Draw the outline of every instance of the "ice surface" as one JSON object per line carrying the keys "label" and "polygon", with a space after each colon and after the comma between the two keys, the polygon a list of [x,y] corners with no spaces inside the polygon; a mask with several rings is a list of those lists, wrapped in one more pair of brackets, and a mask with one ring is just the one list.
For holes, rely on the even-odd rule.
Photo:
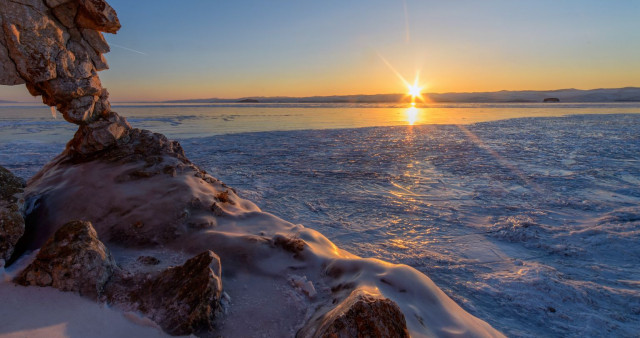
{"label": "ice surface", "polygon": [[[463,308],[511,336],[634,336],[640,328],[640,115],[581,115],[550,118],[527,118],[462,125],[375,127],[371,128],[250,133],[191,138],[182,133],[180,140],[189,158],[266,211],[320,231],[340,247],[364,257],[375,257],[391,262],[408,264],[425,273]],[[62,149],[63,141],[52,145],[42,142],[0,142],[0,161],[26,178]],[[303,292],[294,295],[280,289],[281,295],[291,300],[290,309],[304,309],[310,298]],[[233,298],[236,311],[253,307],[251,298]],[[313,276],[305,276],[319,294],[324,292]],[[242,286],[229,283],[232,290]]]}
{"label": "ice surface", "polygon": [[424,272],[467,310],[508,334],[518,336],[563,335],[612,335],[631,336],[640,331],[640,206],[640,115],[585,115],[556,118],[525,118],[463,126],[422,126],[256,133],[181,140],[188,156],[267,211],[321,231],[339,246],[364,257],[374,257],[415,267]]}

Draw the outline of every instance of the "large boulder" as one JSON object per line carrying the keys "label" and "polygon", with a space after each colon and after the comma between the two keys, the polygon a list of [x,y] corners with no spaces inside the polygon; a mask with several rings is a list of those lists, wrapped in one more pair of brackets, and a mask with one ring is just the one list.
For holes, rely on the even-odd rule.
{"label": "large boulder", "polygon": [[15,282],[22,285],[49,286],[65,291],[76,292],[83,296],[96,300],[102,295],[106,283],[112,275],[116,267],[116,263],[109,251],[103,243],[99,241],[97,234],[90,222],[74,221],[64,225],[46,242],[37,255],[36,259],[16,277]]}
{"label": "large boulder", "polygon": [[356,337],[410,337],[404,316],[399,307],[392,301],[377,294],[370,293],[362,289],[356,289],[345,299],[332,309],[312,321],[297,333],[297,337],[301,338],[312,337],[339,337],[343,338]]}
{"label": "large boulder", "polygon": [[24,219],[20,210],[19,201],[19,196],[23,191],[25,184],[23,180],[16,176],[6,169],[0,166],[0,260],[9,260],[19,239],[23,236],[25,229],[25,224]]}
{"label": "large boulder", "polygon": [[153,274],[149,277],[144,273],[133,274],[129,273],[121,274],[110,283],[107,289],[107,300],[112,303],[128,310],[140,312],[157,323],[167,332],[174,335],[186,335],[203,331],[212,331],[213,323],[221,308],[220,302],[222,293],[221,266],[219,257],[211,251],[206,251],[186,261],[183,265],[169,268],[157,274]]}

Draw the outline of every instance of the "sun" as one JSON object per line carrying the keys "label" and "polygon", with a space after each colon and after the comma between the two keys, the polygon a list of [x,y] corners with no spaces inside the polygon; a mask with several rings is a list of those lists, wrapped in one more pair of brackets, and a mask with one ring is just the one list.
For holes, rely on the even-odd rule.
{"label": "sun", "polygon": [[413,84],[412,84],[405,82],[406,85],[408,89],[408,95],[411,96],[411,100],[412,104],[415,104],[416,97],[423,101],[422,94],[423,86],[419,85],[419,79],[417,75]]}
{"label": "sun", "polygon": [[412,99],[421,96],[421,90],[424,89],[416,84],[413,85],[409,85],[408,88],[409,92],[408,90],[409,95],[411,95]]}

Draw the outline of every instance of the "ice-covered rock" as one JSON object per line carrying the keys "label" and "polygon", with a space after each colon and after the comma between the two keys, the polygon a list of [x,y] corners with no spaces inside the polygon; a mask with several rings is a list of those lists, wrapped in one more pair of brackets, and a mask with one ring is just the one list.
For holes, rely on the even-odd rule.
{"label": "ice-covered rock", "polygon": [[23,285],[50,286],[65,291],[77,292],[81,295],[93,299],[98,299],[104,291],[104,287],[116,268],[116,264],[109,251],[99,239],[90,222],[74,221],[63,225],[42,247],[38,253],[36,259],[15,278],[16,283]]}
{"label": "ice-covered rock", "polygon": [[25,184],[23,180],[15,176],[8,170],[0,166],[0,260],[9,260],[13,254],[15,246],[24,233],[25,225],[19,204],[20,200],[19,196],[23,191]]}
{"label": "ice-covered rock", "polygon": [[72,220],[81,218],[91,221],[99,235],[106,243],[137,247],[145,247],[179,241],[186,235],[216,226],[219,218],[211,207],[215,204],[220,212],[226,215],[259,210],[253,203],[238,198],[233,190],[196,167],[186,158],[179,143],[168,139],[162,135],[133,128],[116,146],[86,155],[77,153],[70,148],[47,165],[30,180],[25,197],[29,212],[26,232],[35,236],[26,249],[36,250],[59,227]]}
{"label": "ice-covered rock", "polygon": [[121,272],[108,284],[106,299],[111,303],[127,310],[140,312],[158,324],[167,332],[174,335],[186,335],[199,332],[212,330],[215,317],[222,311],[220,303],[222,291],[221,266],[219,257],[211,251],[206,251],[186,261],[183,265],[166,269],[158,273],[141,273]]}
{"label": "ice-covered rock", "polygon": [[138,305],[138,310],[147,315],[161,326],[166,332],[176,335],[186,335],[202,330],[211,330],[213,321],[216,315],[220,310],[220,303],[222,288],[220,258],[211,251],[207,251],[187,261],[184,265],[167,269],[157,276],[139,286],[131,295]]}
{"label": "ice-covered rock", "polygon": [[399,307],[392,301],[388,299],[361,289],[356,289],[345,299],[334,308],[314,319],[305,327],[298,332],[297,337],[302,338],[313,337],[406,337],[410,336],[406,326],[405,318]]}

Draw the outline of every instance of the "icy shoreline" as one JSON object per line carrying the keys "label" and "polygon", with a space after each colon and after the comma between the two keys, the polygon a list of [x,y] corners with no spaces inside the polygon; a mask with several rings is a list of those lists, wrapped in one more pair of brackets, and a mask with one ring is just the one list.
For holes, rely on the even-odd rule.
{"label": "icy shoreline", "polygon": [[[636,268],[639,263],[638,233],[640,176],[637,165],[639,150],[638,115],[595,115],[557,118],[504,120],[467,126],[466,130],[453,126],[423,126],[257,133],[180,140],[193,161],[236,188],[242,196],[256,202],[263,209],[320,231],[341,247],[360,255],[378,257],[392,262],[409,264],[430,276],[445,292],[467,310],[508,334],[516,336],[602,334],[628,335],[639,330],[640,298]],[[0,147],[0,153],[24,173],[41,166],[36,157],[46,160],[59,150],[48,145],[26,144],[23,149],[34,151],[27,166],[19,162],[28,156],[15,153],[15,145]]]}

